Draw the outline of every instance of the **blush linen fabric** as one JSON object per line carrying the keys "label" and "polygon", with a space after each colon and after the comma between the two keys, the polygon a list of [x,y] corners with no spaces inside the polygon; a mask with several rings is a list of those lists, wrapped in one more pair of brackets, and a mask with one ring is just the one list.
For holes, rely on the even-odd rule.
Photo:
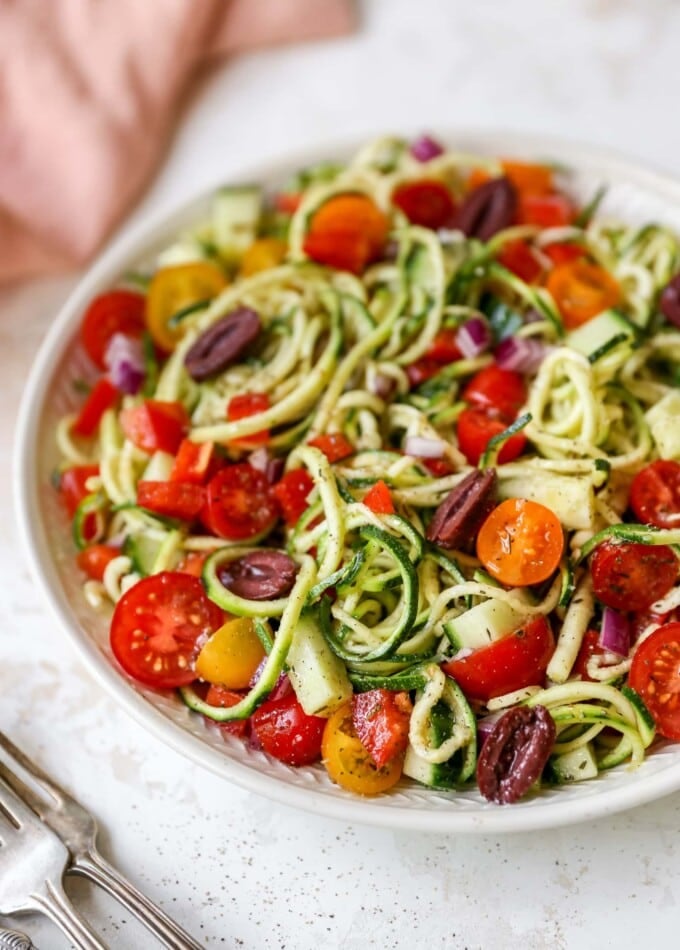
{"label": "blush linen fabric", "polygon": [[0,0],[0,282],[85,264],[147,184],[164,151],[185,94],[199,68],[215,58],[255,48],[346,33],[355,27],[352,0]]}

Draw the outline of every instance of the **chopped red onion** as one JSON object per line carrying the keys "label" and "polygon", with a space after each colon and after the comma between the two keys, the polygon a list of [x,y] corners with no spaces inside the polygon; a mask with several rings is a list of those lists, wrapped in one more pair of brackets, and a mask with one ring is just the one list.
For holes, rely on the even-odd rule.
{"label": "chopped red onion", "polygon": [[516,371],[522,373],[535,373],[552,348],[541,341],[533,338],[511,337],[500,342],[494,352],[497,364],[501,369]]}
{"label": "chopped red onion", "polygon": [[477,733],[480,740],[480,745],[484,741],[493,730],[496,724],[501,717],[507,710],[502,709],[489,714],[477,721]]}
{"label": "chopped red onion", "polygon": [[623,614],[609,607],[604,607],[602,623],[598,646],[605,650],[623,657],[628,655],[630,647],[630,626],[628,618]]}
{"label": "chopped red onion", "polygon": [[429,135],[423,134],[413,141],[410,147],[411,155],[419,162],[424,163],[443,154],[444,148]]}
{"label": "chopped red onion", "polygon": [[105,353],[105,364],[108,369],[111,382],[122,393],[133,395],[139,391],[144,380],[145,374],[144,358],[141,341],[120,333],[116,333],[111,337]]}
{"label": "chopped red onion", "polygon": [[381,398],[386,399],[392,395],[396,386],[396,381],[391,377],[381,374],[376,374],[371,384],[371,390],[373,393]]}
{"label": "chopped red onion", "polygon": [[261,472],[266,473],[270,459],[269,450],[263,446],[254,450],[248,457],[248,461],[251,466]]}
{"label": "chopped red onion", "polygon": [[444,453],[445,443],[438,439],[418,436],[409,436],[405,439],[404,446],[404,450],[406,454],[417,458],[438,459],[443,457]]}
{"label": "chopped red onion", "polygon": [[285,463],[285,459],[278,457],[270,459],[267,465],[266,472],[267,478],[270,484],[278,482],[283,474]]}
{"label": "chopped red onion", "polygon": [[456,333],[456,342],[464,357],[470,359],[479,356],[489,348],[492,340],[492,334],[486,321],[481,317],[474,317],[463,323]]}

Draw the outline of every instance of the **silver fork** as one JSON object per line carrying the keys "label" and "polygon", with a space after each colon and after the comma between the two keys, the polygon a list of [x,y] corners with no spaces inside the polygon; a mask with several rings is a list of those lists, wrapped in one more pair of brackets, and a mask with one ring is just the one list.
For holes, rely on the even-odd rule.
{"label": "silver fork", "polygon": [[0,782],[0,914],[9,915],[25,912],[38,912],[47,915],[77,947],[83,950],[108,950],[71,904],[62,887],[62,879],[70,857],[64,844],[4,782]]}
{"label": "silver fork", "polygon": [[190,935],[136,888],[101,856],[96,845],[97,825],[94,817],[62,788],[51,779],[0,731],[0,746],[12,761],[29,774],[50,802],[36,793],[0,759],[0,775],[59,837],[70,851],[71,861],[68,871],[87,878],[99,885],[137,917],[170,950],[202,950],[201,946]]}

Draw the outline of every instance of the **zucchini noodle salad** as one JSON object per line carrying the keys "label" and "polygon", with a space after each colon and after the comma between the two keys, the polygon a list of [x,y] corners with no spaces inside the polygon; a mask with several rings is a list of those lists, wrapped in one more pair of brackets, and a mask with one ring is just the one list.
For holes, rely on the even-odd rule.
{"label": "zucchini noodle salad", "polygon": [[352,793],[375,796],[409,780],[455,793],[476,786],[486,801],[505,805],[565,783],[593,780],[605,769],[640,766],[651,745],[680,739],[680,247],[676,235],[662,225],[630,226],[602,215],[603,187],[582,206],[570,191],[570,174],[563,166],[459,153],[425,135],[411,142],[387,137],[367,146],[348,164],[325,163],[304,170],[277,193],[249,185],[219,190],[204,220],[90,302],[81,322],[80,341],[96,371],[73,383],[82,394],[79,410],[62,418],[56,432],[61,461],[54,480],[72,529],[85,598],[93,608],[111,612],[110,647],[123,672],[146,687],[173,691],[230,743],[242,741],[293,767],[321,762],[333,782]]}

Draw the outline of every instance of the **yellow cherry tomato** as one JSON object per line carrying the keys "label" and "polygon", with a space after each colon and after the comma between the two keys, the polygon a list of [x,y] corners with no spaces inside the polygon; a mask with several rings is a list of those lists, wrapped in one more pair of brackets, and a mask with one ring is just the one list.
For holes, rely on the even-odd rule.
{"label": "yellow cherry tomato", "polygon": [[235,618],[228,621],[214,633],[202,648],[197,658],[195,668],[197,676],[211,684],[224,686],[229,689],[245,689],[265,655],[263,647],[256,634],[252,620],[248,618]]}
{"label": "yellow cherry tomato", "polygon": [[322,742],[322,757],[323,763],[332,781],[347,790],[356,794],[367,796],[377,795],[389,789],[397,783],[402,774],[402,757],[398,756],[394,758],[381,768],[377,767],[368,751],[363,746],[354,729],[351,703],[347,703],[337,709],[328,720],[324,730]]}
{"label": "yellow cherry tomato", "polygon": [[164,268],[156,272],[151,281],[148,289],[145,318],[148,330],[155,343],[165,350],[172,351],[185,332],[181,319],[175,319],[184,310],[206,301],[212,300],[226,285],[226,278],[220,269],[214,264],[208,261],[198,261]]}
{"label": "yellow cherry tomato", "polygon": [[254,241],[245,252],[241,261],[240,270],[241,276],[247,277],[259,272],[275,267],[283,261],[287,252],[287,243],[275,237],[264,237]]}

